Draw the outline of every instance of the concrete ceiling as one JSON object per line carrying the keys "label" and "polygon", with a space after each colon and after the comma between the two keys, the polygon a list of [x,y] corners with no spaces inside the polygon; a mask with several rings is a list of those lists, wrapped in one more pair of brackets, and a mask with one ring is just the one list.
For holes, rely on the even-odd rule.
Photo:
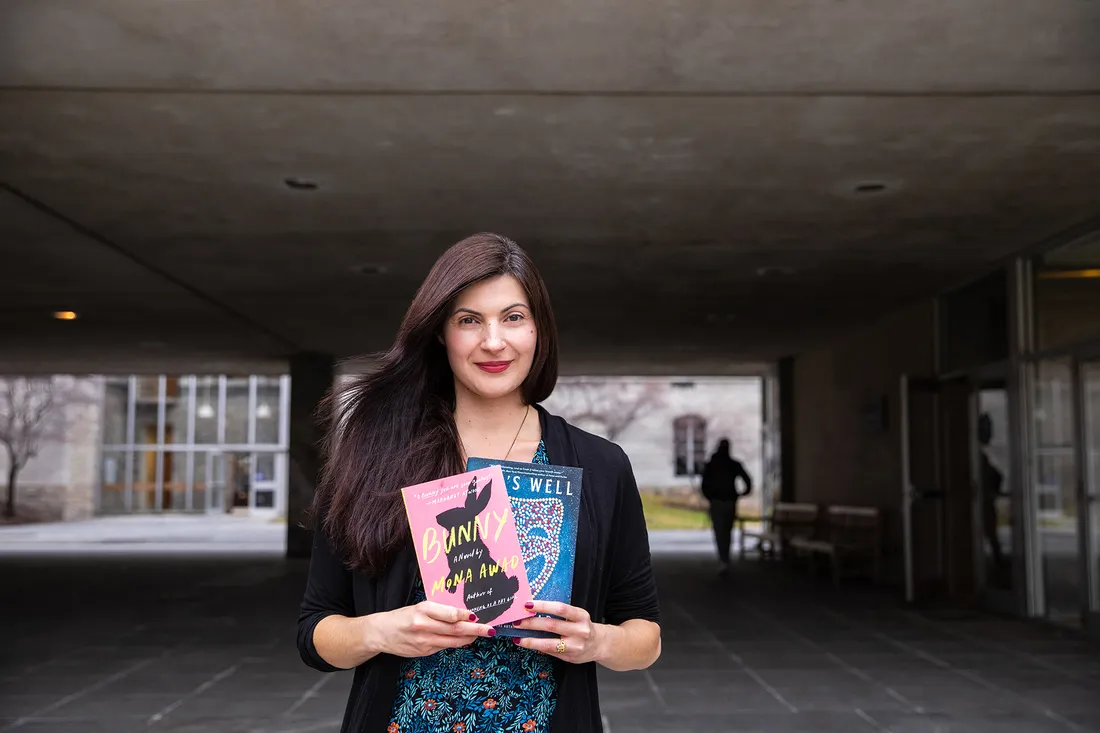
{"label": "concrete ceiling", "polygon": [[[0,369],[279,369],[284,355],[303,348],[347,356],[385,348],[414,289],[442,248],[476,230],[504,232],[529,249],[548,280],[561,328],[566,371],[723,373],[783,355],[970,276],[1005,257],[1100,214],[1100,4],[1085,0],[744,0],[572,0],[537,4],[515,0],[272,3],[259,0],[4,0],[0,22]],[[286,178],[316,181],[317,190],[291,190]],[[51,319],[61,308],[81,314],[73,323]],[[856,193],[867,182],[886,184],[883,192]]]}

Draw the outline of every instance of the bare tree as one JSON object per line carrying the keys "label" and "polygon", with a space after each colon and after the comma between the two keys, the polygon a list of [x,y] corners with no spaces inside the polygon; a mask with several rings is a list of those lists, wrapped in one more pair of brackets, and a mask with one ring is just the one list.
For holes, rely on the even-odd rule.
{"label": "bare tree", "polygon": [[48,417],[56,402],[54,383],[51,378],[20,378],[0,381],[0,442],[6,447],[9,461],[7,498],[2,515],[7,518],[14,517],[17,480],[18,474],[38,452],[44,432],[48,424]]}
{"label": "bare tree", "polygon": [[653,382],[636,382],[608,379],[585,378],[560,381],[554,393],[555,409],[567,420],[575,424],[596,422],[603,426],[607,439],[614,441],[645,412],[661,406],[664,394],[663,385]]}

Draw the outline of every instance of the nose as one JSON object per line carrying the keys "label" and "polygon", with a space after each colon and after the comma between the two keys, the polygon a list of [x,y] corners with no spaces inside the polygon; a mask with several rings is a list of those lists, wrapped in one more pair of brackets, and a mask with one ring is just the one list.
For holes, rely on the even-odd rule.
{"label": "nose", "polygon": [[505,343],[501,335],[499,325],[494,323],[490,323],[487,328],[485,333],[485,337],[482,344],[482,348],[486,351],[491,352],[498,352],[504,348]]}

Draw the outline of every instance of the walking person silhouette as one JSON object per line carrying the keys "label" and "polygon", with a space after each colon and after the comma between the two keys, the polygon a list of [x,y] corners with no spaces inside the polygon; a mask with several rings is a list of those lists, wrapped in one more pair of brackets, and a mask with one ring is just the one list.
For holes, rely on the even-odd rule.
{"label": "walking person silhouette", "polygon": [[[711,517],[720,564],[720,574],[724,576],[729,573],[731,537],[733,527],[737,517],[737,503],[739,499],[750,494],[753,487],[751,478],[743,464],[731,456],[729,439],[723,438],[719,442],[715,451],[704,468],[701,485],[702,494],[709,501]],[[738,483],[739,478],[743,488],[739,488]]]}

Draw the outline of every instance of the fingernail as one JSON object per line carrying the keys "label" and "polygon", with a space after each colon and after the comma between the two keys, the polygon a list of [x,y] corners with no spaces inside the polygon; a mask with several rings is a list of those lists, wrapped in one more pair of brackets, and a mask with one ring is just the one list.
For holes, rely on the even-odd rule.
{"label": "fingernail", "polygon": [[477,618],[476,614],[472,613],[470,613],[469,617],[469,621],[474,623],[477,619]]}
{"label": "fingernail", "polygon": [[513,643],[517,645],[520,645],[520,639],[518,638],[513,637],[512,640]]}
{"label": "fingernail", "polygon": [[534,606],[533,602],[526,602],[524,607],[528,610],[533,610]]}
{"label": "fingernail", "polygon": [[495,637],[497,633],[496,629],[490,628],[487,633],[488,637]]}

